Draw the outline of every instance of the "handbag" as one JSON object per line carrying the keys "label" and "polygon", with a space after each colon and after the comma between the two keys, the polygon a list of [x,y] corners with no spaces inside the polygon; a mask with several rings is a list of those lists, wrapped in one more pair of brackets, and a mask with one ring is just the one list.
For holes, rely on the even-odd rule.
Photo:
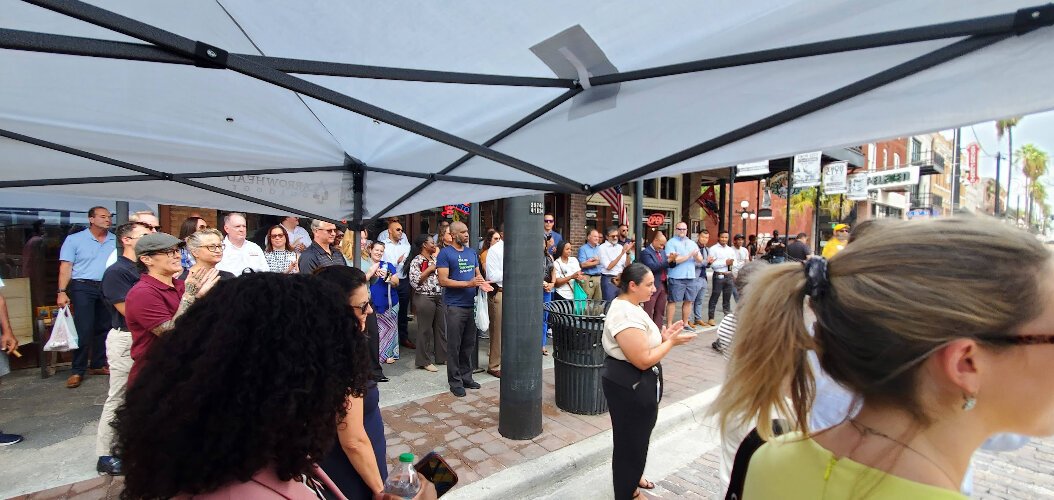
{"label": "handbag", "polygon": [[588,301],[588,294],[580,285],[577,280],[571,280],[571,286],[573,294],[574,308],[574,314],[579,315],[584,314]]}
{"label": "handbag", "polygon": [[61,308],[55,317],[50,337],[44,348],[45,351],[58,352],[63,352],[79,349],[79,339],[69,306],[68,305]]}
{"label": "handbag", "polygon": [[478,288],[476,296],[474,300],[474,316],[476,327],[482,331],[488,331],[490,324],[490,319],[489,317],[487,293],[480,288]]}

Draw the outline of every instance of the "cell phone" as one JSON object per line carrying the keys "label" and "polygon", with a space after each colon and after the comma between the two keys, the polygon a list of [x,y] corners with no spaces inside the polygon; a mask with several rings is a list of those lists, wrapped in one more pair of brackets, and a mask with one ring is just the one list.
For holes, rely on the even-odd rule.
{"label": "cell phone", "polygon": [[415,465],[415,469],[427,479],[434,484],[438,497],[442,496],[457,484],[458,478],[456,474],[439,454],[433,451],[428,454]]}

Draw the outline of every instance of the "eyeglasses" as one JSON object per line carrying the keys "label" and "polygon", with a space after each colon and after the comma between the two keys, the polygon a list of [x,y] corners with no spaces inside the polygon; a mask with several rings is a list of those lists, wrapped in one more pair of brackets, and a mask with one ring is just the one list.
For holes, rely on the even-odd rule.
{"label": "eyeglasses", "polygon": [[353,305],[352,307],[357,310],[361,312],[361,314],[366,315],[368,310],[372,305],[372,299],[367,297],[367,301],[360,305]]}
{"label": "eyeglasses", "polygon": [[992,344],[1009,345],[1039,345],[1054,344],[1054,334],[1050,335],[993,335],[979,336],[978,339]]}
{"label": "eyeglasses", "polygon": [[617,233],[611,233],[613,234],[609,234],[606,236],[610,239],[611,238],[616,238],[620,235]]}
{"label": "eyeglasses", "polygon": [[181,256],[179,248],[171,248],[171,249],[149,253],[148,256],[159,256],[164,255],[170,258],[176,258]]}
{"label": "eyeglasses", "polygon": [[221,244],[216,244],[212,245],[204,245],[200,248],[204,248],[208,250],[213,253],[221,253],[223,250],[223,245]]}
{"label": "eyeglasses", "polygon": [[544,222],[547,223],[553,223],[555,222],[554,219],[544,219]]}
{"label": "eyeglasses", "polygon": [[681,231],[686,231],[687,229],[687,227],[677,227],[676,230]]}
{"label": "eyeglasses", "polygon": [[285,235],[280,233],[276,234],[271,234],[270,237],[273,238],[285,238]]}
{"label": "eyeglasses", "polygon": [[338,230],[334,228],[330,229],[320,229],[322,228],[315,230],[317,231],[321,231],[331,233],[336,233],[337,231]]}
{"label": "eyeglasses", "polygon": [[395,228],[394,231],[397,232],[401,232],[404,230],[401,228]]}

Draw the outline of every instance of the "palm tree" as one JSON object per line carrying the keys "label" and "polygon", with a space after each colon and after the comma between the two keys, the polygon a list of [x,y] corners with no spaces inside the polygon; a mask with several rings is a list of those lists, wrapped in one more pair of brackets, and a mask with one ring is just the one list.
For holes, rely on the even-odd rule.
{"label": "palm tree", "polygon": [[1018,154],[1022,161],[1022,172],[1026,179],[1026,198],[1028,201],[1027,205],[1028,210],[1027,215],[1030,226],[1031,224],[1033,212],[1032,205],[1032,200],[1039,200],[1045,203],[1045,189],[1039,179],[1047,173],[1048,167],[1048,156],[1046,152],[1041,150],[1032,144],[1026,144],[1019,149]]}
{"label": "palm tree", "polygon": [[[1008,178],[1006,186],[1007,203],[1006,204],[1008,209],[1011,198],[1011,185],[1013,169],[1013,136],[1012,132],[1023,117],[1013,117],[1005,119],[996,121],[996,125],[997,139],[1001,140],[1004,135],[1008,135],[1008,148],[1009,152],[1008,156]],[[996,200],[997,206],[1000,200]]]}

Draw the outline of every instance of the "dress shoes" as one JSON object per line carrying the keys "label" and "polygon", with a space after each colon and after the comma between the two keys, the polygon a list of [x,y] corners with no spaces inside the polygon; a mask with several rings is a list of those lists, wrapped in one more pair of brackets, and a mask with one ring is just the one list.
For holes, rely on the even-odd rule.
{"label": "dress shoes", "polygon": [[464,388],[460,387],[451,387],[450,390],[455,396],[460,397],[464,397],[466,396],[466,392]]}
{"label": "dress shoes", "polygon": [[481,385],[478,383],[474,381],[469,381],[471,382],[464,382],[463,384],[465,388],[470,389],[480,389]]}
{"label": "dress shoes", "polygon": [[401,342],[400,345],[405,348],[413,350],[416,349],[416,345],[411,341],[407,340],[408,341]]}
{"label": "dress shoes", "polygon": [[83,379],[82,375],[73,374],[67,379],[66,384],[66,388],[78,388],[81,384]]}
{"label": "dress shoes", "polygon": [[106,367],[94,369],[89,369],[88,372],[91,375],[110,375],[110,370],[108,366]]}
{"label": "dress shoes", "polygon": [[487,373],[497,378],[501,378],[501,371],[499,370],[487,370]]}

